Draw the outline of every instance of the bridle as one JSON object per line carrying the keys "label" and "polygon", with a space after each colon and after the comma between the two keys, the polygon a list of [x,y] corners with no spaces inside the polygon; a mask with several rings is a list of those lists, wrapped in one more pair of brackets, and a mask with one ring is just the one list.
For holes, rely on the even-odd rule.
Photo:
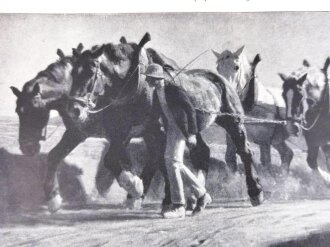
{"label": "bridle", "polygon": [[[320,108],[318,113],[313,122],[308,127],[307,124],[305,117],[307,111],[301,113],[301,118],[287,117],[286,120],[298,124],[299,128],[303,129],[305,131],[310,131],[315,127],[319,120],[322,114],[321,109],[322,111],[322,107],[318,107]],[[303,104],[308,98],[304,95],[301,100],[298,106],[298,108],[302,108],[304,107]]]}
{"label": "bridle", "polygon": [[91,114],[95,114],[103,111],[108,108],[112,106],[116,106],[118,105],[118,101],[120,101],[120,98],[132,79],[135,73],[138,72],[138,78],[137,89],[139,88],[141,77],[140,69],[140,65],[146,66],[142,63],[139,58],[137,59],[139,59],[137,64],[130,74],[128,79],[127,80],[126,79],[124,84],[119,91],[117,95],[110,103],[99,109],[95,109],[96,105],[94,101],[96,100],[92,98],[94,96],[98,79],[98,77],[100,77],[103,85],[104,83],[103,79],[104,75],[101,71],[99,62],[97,63],[96,70],[92,77],[89,79],[92,80],[92,89],[91,93],[86,94],[89,96],[77,97],[75,97],[69,96],[68,99],[79,103],[85,107],[87,107],[87,112]]}

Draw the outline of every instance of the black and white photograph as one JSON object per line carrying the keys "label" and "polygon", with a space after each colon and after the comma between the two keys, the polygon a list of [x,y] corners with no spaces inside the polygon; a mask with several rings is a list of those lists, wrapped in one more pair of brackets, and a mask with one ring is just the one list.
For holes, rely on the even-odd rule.
{"label": "black and white photograph", "polygon": [[330,12],[320,11],[179,12],[140,12],[73,13],[0,13],[0,246],[305,246],[330,246],[330,91],[329,87],[330,57]]}

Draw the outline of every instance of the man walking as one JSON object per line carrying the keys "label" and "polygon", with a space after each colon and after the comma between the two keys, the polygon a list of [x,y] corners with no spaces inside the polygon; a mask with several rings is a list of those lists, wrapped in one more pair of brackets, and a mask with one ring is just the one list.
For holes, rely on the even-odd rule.
{"label": "man walking", "polygon": [[185,200],[183,184],[183,180],[197,199],[197,204],[193,212],[195,214],[200,212],[212,201],[210,196],[206,191],[205,187],[200,183],[196,177],[183,163],[185,146],[187,141],[189,145],[196,145],[196,135],[198,131],[196,116],[196,112],[186,92],[178,86],[165,81],[164,77],[163,68],[157,64],[150,64],[145,72],[146,80],[151,87],[155,87],[153,98],[153,108],[150,118],[144,126],[144,129],[148,130],[148,124],[157,121],[161,118],[165,128],[166,136],[165,163],[170,183],[171,198],[172,206],[163,212],[163,218],[180,218],[185,217]]}

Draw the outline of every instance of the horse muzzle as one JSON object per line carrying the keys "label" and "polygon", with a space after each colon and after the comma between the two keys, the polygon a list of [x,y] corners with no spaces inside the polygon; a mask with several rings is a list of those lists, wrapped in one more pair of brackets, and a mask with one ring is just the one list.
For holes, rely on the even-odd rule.
{"label": "horse muzzle", "polygon": [[287,120],[287,123],[286,128],[289,134],[297,137],[298,136],[302,133],[302,129],[300,123],[298,121],[292,120]]}
{"label": "horse muzzle", "polygon": [[41,146],[39,142],[37,141],[29,141],[27,142],[20,142],[20,149],[24,155],[31,156],[33,156],[39,153],[41,148]]}

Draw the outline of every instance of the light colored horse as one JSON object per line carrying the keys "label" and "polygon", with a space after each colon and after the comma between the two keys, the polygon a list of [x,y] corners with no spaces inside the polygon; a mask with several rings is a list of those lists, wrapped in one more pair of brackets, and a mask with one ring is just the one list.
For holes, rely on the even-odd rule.
{"label": "light colored horse", "polygon": [[[244,45],[235,52],[233,52],[226,50],[221,53],[214,51],[213,52],[217,59],[217,69],[218,73],[224,76],[233,86],[236,90],[244,107],[246,115],[251,117],[274,120],[280,119],[280,110],[284,108],[283,100],[272,93],[267,89],[257,80],[251,80],[252,72],[252,66],[244,52]],[[288,136],[284,126],[266,123],[250,124],[245,124],[247,132],[248,140],[259,145],[260,147],[260,159],[262,164],[270,169],[271,159],[270,147],[271,145],[280,153],[282,165],[287,171],[293,156],[293,151],[286,145],[285,140]],[[227,143],[226,162],[233,171],[237,171],[236,151],[231,140],[227,135]],[[251,81],[255,83],[254,86],[255,87],[254,94],[249,94],[249,88],[252,86]],[[247,107],[248,101],[250,102],[253,101],[252,107]]]}

